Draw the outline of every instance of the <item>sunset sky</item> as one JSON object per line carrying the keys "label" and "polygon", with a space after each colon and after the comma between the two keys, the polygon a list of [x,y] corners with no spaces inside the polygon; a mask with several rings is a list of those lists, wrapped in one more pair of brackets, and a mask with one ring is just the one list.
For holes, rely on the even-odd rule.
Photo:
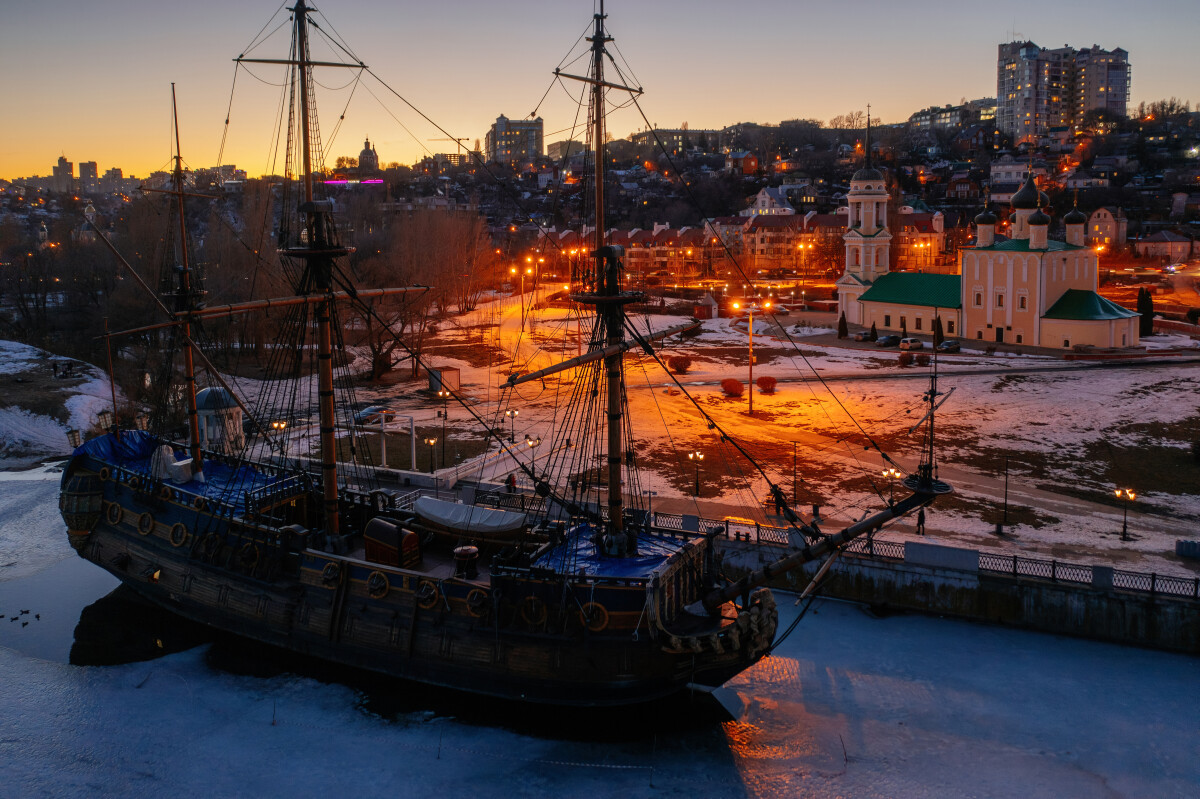
{"label": "sunset sky", "polygon": [[[1172,96],[1200,103],[1200,4],[1193,0],[1098,0],[1082,6],[1068,2],[949,3],[930,0],[841,2],[688,0],[608,0],[609,30],[646,93],[640,101],[651,123],[664,127],[718,128],[741,121],[774,123],[793,118],[827,119],[868,105],[883,122],[898,122],[924,107],[995,95],[997,44],[1017,37],[1046,47],[1124,47],[1132,61],[1132,105]],[[238,74],[228,136],[221,147],[236,58],[280,6],[264,0],[205,0],[188,3],[136,0],[7,2],[0,7],[0,98],[4,123],[0,144],[0,178],[48,175],[60,154],[76,164],[95,159],[101,172],[115,165],[138,177],[167,165],[171,155],[170,82],[177,83],[184,159],[191,168],[233,163],[255,176],[272,170],[272,143],[282,67],[260,65]],[[533,110],[552,83],[551,72],[590,24],[591,0],[449,0],[445,2],[313,0],[335,29],[374,72],[454,136],[481,140],[498,114],[520,119]],[[336,155],[356,155],[369,135],[383,162],[411,163],[428,153],[454,150],[441,134],[368,76],[355,87],[353,70],[327,70],[319,75],[322,129],[330,164]],[[540,108],[548,143],[566,138],[576,110],[563,88],[555,85]],[[610,132],[620,138],[645,126],[636,110],[626,108],[610,121]],[[286,28],[253,52],[259,57],[286,57]],[[333,131],[354,87],[354,95],[338,131]]]}

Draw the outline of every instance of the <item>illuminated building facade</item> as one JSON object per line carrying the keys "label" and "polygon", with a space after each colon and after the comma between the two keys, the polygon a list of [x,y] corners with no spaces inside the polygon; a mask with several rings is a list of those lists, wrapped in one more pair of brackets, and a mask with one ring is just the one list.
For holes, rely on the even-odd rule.
{"label": "illuminated building facade", "polygon": [[1031,41],[1005,43],[998,45],[996,124],[998,129],[1018,142],[1035,141],[1053,128],[1078,126],[1087,112],[1094,109],[1102,109],[1121,116],[1125,116],[1130,90],[1130,68],[1127,52],[1119,47],[1109,51],[1096,46],[1082,50],[1067,46],[1051,50],[1041,48]]}

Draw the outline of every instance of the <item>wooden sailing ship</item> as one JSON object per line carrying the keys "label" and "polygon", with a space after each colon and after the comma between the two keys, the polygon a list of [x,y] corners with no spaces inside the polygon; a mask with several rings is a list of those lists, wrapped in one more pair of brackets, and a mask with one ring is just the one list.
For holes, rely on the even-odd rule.
{"label": "wooden sailing ship", "polygon": [[[648,342],[626,340],[625,306],[642,298],[622,285],[621,251],[604,238],[604,91],[622,86],[604,80],[606,29],[603,8],[594,17],[590,75],[577,78],[590,85],[595,178],[594,266],[571,291],[574,301],[597,309],[592,348],[567,366],[593,370],[602,407],[606,504],[583,502],[531,471],[548,516],[535,528],[483,508],[427,500],[410,503],[341,468],[334,436],[348,413],[337,405],[333,367],[336,305],[356,298],[401,294],[412,289],[364,289],[341,285],[336,261],[351,251],[340,243],[329,205],[314,195],[312,68],[308,45],[310,7],[298,0],[293,10],[292,58],[284,60],[296,77],[303,192],[296,202],[303,229],[282,235],[281,255],[298,263],[296,296],[268,302],[312,311],[316,332],[320,457],[317,471],[287,456],[269,429],[253,447],[239,440],[242,411],[250,412],[226,385],[196,391],[195,360],[205,361],[191,327],[219,313],[242,313],[268,301],[223,308],[201,308],[186,258],[178,267],[173,307],[160,303],[184,347],[187,442],[136,429],[117,429],[79,445],[64,472],[60,504],[72,544],[81,556],[109,571],[144,597],[182,616],[291,651],[424,683],[529,702],[587,706],[635,703],[666,695],[689,686],[718,686],[764,657],[776,635],[777,611],[766,582],[803,563],[831,555],[851,539],[931,501],[947,487],[933,479],[931,456],[907,482],[913,493],[871,517],[831,536],[789,510],[788,515],[808,544],[764,570],[729,585],[719,576],[714,531],[691,533],[656,528],[635,508],[625,508],[626,430],[623,352]],[[182,224],[183,178],[178,155],[174,183]],[[510,382],[544,376],[546,370]]]}

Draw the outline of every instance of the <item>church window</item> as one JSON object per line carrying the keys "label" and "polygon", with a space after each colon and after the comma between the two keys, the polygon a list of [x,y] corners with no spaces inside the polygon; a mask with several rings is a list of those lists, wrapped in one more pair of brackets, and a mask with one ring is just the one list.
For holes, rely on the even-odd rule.
{"label": "church window", "polygon": [[1015,341],[1019,344],[1023,343],[1023,335],[1018,333],[1015,337]]}
{"label": "church window", "polygon": [[885,328],[891,326],[891,319],[890,315],[885,315],[883,324]]}
{"label": "church window", "polygon": [[982,307],[982,293],[976,292],[974,296],[974,303],[975,307]]}
{"label": "church window", "polygon": [[1063,344],[1063,348],[1069,348],[1070,344],[1069,340],[1064,339]]}
{"label": "church window", "polygon": [[1018,298],[1018,308],[1021,310],[1026,310],[1027,306],[1027,297],[1023,296]]}
{"label": "church window", "polygon": [[983,331],[981,330],[977,330],[977,339],[982,340],[983,338]]}
{"label": "church window", "polygon": [[996,297],[996,308],[1004,308],[1004,295],[999,293]]}
{"label": "church window", "polygon": [[955,333],[955,324],[953,320],[949,320],[947,323],[947,332],[951,334]]}
{"label": "church window", "polygon": [[914,330],[922,330],[922,321],[923,321],[921,317],[917,317],[914,321]]}

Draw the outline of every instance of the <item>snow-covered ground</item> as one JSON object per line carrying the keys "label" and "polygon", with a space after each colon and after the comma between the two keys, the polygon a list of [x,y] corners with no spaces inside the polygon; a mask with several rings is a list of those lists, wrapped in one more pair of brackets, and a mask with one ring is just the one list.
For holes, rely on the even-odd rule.
{"label": "snow-covered ground", "polygon": [[[60,364],[71,363],[75,373],[82,381],[73,379],[66,382],[61,390],[68,419],[65,424],[49,416],[35,413],[23,408],[5,404],[5,397],[0,394],[0,468],[21,468],[48,456],[69,454],[70,449],[66,435],[68,429],[85,430],[95,425],[98,411],[111,406],[111,391],[108,379],[100,369],[85,363],[56,357],[54,361]],[[17,378],[23,375],[39,373],[45,378],[52,372],[51,360],[45,352],[33,347],[9,341],[0,341],[0,376]]]}
{"label": "snow-covered ground", "polygon": [[[265,678],[230,673],[210,666],[203,647],[151,661],[110,667],[80,667],[42,660],[0,645],[0,797],[199,797],[288,797],[356,793],[408,796],[537,797],[1016,797],[1194,797],[1200,781],[1200,731],[1193,713],[1200,668],[1195,658],[916,616],[871,617],[855,606],[819,601],[774,654],[727,685],[745,708],[735,721],[688,724],[643,714],[613,732],[588,729],[589,715],[572,712],[578,732],[562,737],[515,717],[512,724],[451,715],[408,685],[407,711],[377,716],[368,697],[345,685],[286,674]],[[42,471],[0,477],[0,542],[8,553],[0,581],[18,589],[24,576],[73,555],[55,510],[56,474]],[[781,597],[781,627],[789,625],[798,611],[786,595]]]}

